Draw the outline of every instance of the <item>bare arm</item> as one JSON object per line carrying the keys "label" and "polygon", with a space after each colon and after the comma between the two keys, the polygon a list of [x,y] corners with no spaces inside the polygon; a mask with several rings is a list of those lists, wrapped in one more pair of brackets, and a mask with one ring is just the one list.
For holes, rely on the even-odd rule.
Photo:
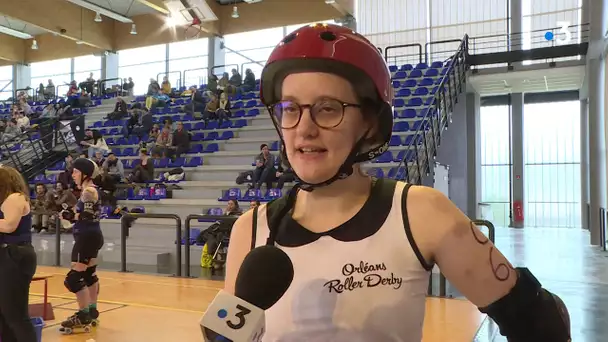
{"label": "bare arm", "polygon": [[14,232],[17,228],[22,217],[24,214],[26,204],[27,206],[27,201],[24,196],[20,194],[15,193],[10,195],[9,195],[0,207],[4,215],[4,219],[0,219],[0,232],[9,234]]}
{"label": "bare arm", "polygon": [[493,244],[450,200],[437,190],[425,187],[415,187],[410,190],[411,194],[408,203],[408,212],[411,219],[413,235],[425,259],[435,261],[447,279],[468,299],[478,307],[484,307],[507,295],[514,286],[517,280],[517,275],[511,264]]}
{"label": "bare arm", "polygon": [[234,295],[235,287],[235,283],[238,272],[245,257],[249,252],[251,248],[253,214],[253,210],[250,210],[238,218],[232,229],[228,251],[227,262],[226,267],[225,286],[224,290]]}

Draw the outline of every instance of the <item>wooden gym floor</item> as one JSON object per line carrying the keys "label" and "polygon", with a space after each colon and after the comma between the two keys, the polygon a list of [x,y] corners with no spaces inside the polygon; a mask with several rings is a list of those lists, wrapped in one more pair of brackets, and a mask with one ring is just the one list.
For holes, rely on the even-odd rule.
{"label": "wooden gym floor", "polygon": [[[101,287],[98,307],[101,313],[101,324],[90,333],[82,333],[66,336],[58,331],[59,323],[77,310],[76,298],[64,288],[63,282],[67,269],[61,268],[39,266],[37,275],[51,275],[48,286],[49,302],[52,304],[56,320],[46,322],[42,337],[45,342],[65,341],[82,342],[92,339],[98,342],[108,342],[112,341],[133,342],[202,341],[199,320],[207,306],[223,286],[223,282],[210,280],[174,278],[159,276],[100,271],[98,275],[101,281]],[[424,328],[424,342],[471,342],[485,318],[472,304],[464,300],[428,298]],[[33,282],[30,294],[30,303],[41,303],[43,299],[43,282]]]}

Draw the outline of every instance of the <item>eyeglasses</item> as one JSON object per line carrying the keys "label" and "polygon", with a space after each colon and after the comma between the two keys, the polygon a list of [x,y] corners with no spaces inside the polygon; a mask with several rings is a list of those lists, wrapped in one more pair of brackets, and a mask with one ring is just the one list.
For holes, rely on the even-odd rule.
{"label": "eyeglasses", "polygon": [[281,101],[271,106],[272,114],[275,116],[277,124],[284,129],[290,129],[295,127],[299,124],[304,109],[308,108],[313,122],[321,128],[333,128],[339,125],[342,121],[344,117],[344,110],[348,107],[361,108],[359,104],[346,103],[335,99],[324,99],[312,104],[299,104],[291,100]]}

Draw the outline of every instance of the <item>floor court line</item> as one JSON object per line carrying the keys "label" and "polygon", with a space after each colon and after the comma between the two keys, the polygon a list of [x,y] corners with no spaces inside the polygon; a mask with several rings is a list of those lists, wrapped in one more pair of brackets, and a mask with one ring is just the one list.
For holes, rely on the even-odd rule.
{"label": "floor court line", "polygon": [[[107,304],[127,306],[131,306],[136,307],[153,309],[164,310],[180,312],[191,313],[203,314],[204,311],[191,310],[171,307],[159,306],[137,303],[125,302],[102,300],[98,300],[98,303]],[[70,297],[61,295],[47,295],[48,298],[63,299],[72,299],[73,296]],[[44,294],[40,293],[30,293],[30,296],[44,297]]]}

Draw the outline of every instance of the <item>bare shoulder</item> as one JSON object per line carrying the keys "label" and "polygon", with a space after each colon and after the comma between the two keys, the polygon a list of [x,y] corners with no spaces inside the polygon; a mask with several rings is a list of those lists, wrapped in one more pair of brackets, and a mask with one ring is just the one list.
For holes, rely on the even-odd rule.
{"label": "bare shoulder", "polygon": [[463,224],[468,225],[468,218],[442,193],[434,188],[423,186],[412,186],[409,191],[406,206],[409,221],[413,237],[421,252],[427,261],[434,261],[434,255],[441,242],[446,235],[452,232]]}

